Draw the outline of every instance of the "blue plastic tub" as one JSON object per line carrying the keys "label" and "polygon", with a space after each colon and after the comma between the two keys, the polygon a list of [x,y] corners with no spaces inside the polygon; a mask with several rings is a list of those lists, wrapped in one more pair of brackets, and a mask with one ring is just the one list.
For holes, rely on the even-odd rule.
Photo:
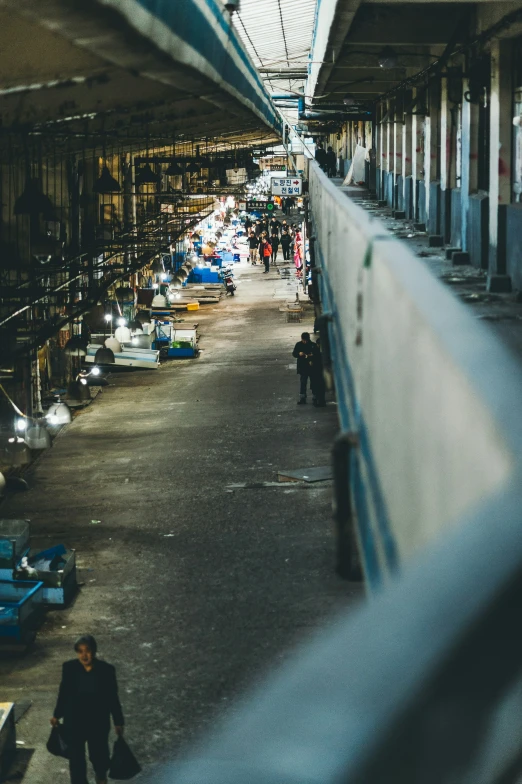
{"label": "blue plastic tub", "polygon": [[43,608],[43,583],[31,581],[12,581],[0,580],[0,643],[5,642],[28,644],[35,640],[36,630]]}

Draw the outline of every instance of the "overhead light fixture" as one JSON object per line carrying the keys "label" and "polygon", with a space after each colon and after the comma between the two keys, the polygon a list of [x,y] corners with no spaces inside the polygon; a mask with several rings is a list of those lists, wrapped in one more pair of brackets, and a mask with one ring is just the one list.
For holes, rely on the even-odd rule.
{"label": "overhead light fixture", "polygon": [[200,172],[201,166],[196,163],[195,161],[191,161],[188,165],[186,169],[187,173],[195,174]]}
{"label": "overhead light fixture", "polygon": [[3,458],[7,464],[13,467],[20,467],[28,464],[31,460],[31,452],[26,442],[22,437],[15,436],[8,439],[8,442],[4,450]]}
{"label": "overhead light fixture", "polygon": [[126,326],[127,322],[125,318],[121,317],[120,317],[117,322],[120,327]]}
{"label": "overhead light fixture", "polygon": [[356,105],[357,101],[354,95],[349,93],[347,93],[343,98],[343,103],[347,106],[352,106]]}
{"label": "overhead light fixture", "polygon": [[99,376],[101,372],[99,368],[95,366],[91,370],[91,374],[94,376]]}
{"label": "overhead light fixture", "polygon": [[112,316],[111,314],[106,314],[104,317],[104,318],[106,322],[111,322],[113,317]]}
{"label": "overhead light fixture", "polygon": [[111,175],[110,171],[106,165],[104,165],[100,176],[93,185],[93,190],[95,193],[104,194],[117,193],[121,191],[121,187],[117,180]]}
{"label": "overhead light fixture", "polygon": [[164,174],[168,176],[179,176],[184,174],[184,171],[180,164],[173,160],[169,165],[165,171]]}
{"label": "overhead light fixture", "polygon": [[128,327],[123,325],[118,327],[115,332],[115,338],[121,343],[128,343],[131,339],[131,332]]}
{"label": "overhead light fixture", "polygon": [[378,63],[380,68],[387,69],[391,69],[397,67],[398,58],[397,54],[392,47],[385,46],[378,56]]}
{"label": "overhead light fixture", "polygon": [[164,272],[164,267],[162,259],[158,257],[156,257],[153,261],[151,266],[152,272],[156,274],[160,274]]}
{"label": "overhead light fixture", "polygon": [[95,357],[95,361],[97,365],[102,365],[115,364],[115,357],[114,353],[110,348],[106,347],[102,347],[97,350]]}
{"label": "overhead light fixture", "polygon": [[49,220],[54,219],[54,207],[49,197],[44,194],[40,188],[38,180],[33,178],[28,178],[23,192],[15,201],[13,210],[15,215],[42,215]]}
{"label": "overhead light fixture", "polygon": [[20,417],[20,418],[16,420],[16,430],[19,432],[24,432],[27,428],[27,419],[23,417]]}
{"label": "overhead light fixture", "polygon": [[86,341],[79,336],[74,336],[65,343],[64,349],[64,353],[71,356],[86,356],[87,352],[87,348]]}
{"label": "overhead light fixture", "polygon": [[120,341],[112,336],[107,338],[104,342],[106,348],[110,349],[114,353],[121,353],[121,346]]}
{"label": "overhead light fixture", "polygon": [[136,185],[147,184],[154,184],[158,183],[161,179],[161,175],[154,172],[149,163],[147,163],[136,171]]}
{"label": "overhead light fixture", "polygon": [[43,423],[35,423],[28,428],[25,437],[25,441],[30,449],[37,450],[45,449],[51,447],[52,443],[51,437],[47,429]]}
{"label": "overhead light fixture", "polygon": [[52,425],[64,425],[70,423],[72,419],[70,409],[65,403],[58,401],[50,406],[46,415],[47,422]]}
{"label": "overhead light fixture", "polygon": [[73,381],[69,383],[67,390],[67,399],[72,403],[81,404],[91,399],[90,391],[88,386],[83,384],[79,381]]}

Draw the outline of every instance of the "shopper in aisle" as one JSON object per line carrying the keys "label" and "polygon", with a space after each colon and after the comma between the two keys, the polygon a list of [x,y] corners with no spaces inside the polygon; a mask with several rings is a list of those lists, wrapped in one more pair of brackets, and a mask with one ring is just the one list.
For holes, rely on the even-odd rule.
{"label": "shopper in aisle", "polygon": [[336,176],[337,170],[337,157],[332,147],[329,145],[326,155],[326,171],[329,178]]}
{"label": "shopper in aisle", "polygon": [[110,755],[108,742],[111,716],[114,722],[116,735],[123,736],[124,718],[119,699],[115,667],[97,658],[97,643],[92,635],[84,635],[77,640],[74,647],[77,658],[64,663],[57,702],[51,722],[53,727],[58,726],[60,718],[64,720],[65,739],[69,750],[70,784],[87,784],[87,771],[84,746],[88,746],[89,758],[94,768],[97,784],[107,784],[107,773],[110,762]]}
{"label": "shopper in aisle", "polygon": [[272,234],[269,241],[272,248],[272,252],[271,259],[272,263],[275,264],[277,260],[277,256],[280,242],[279,235],[276,233]]}
{"label": "shopper in aisle", "polygon": [[260,258],[264,262],[265,268],[264,273],[268,273],[270,269],[270,260],[272,253],[272,247],[269,242],[266,234],[264,234],[261,241],[259,248]]}
{"label": "shopper in aisle", "polygon": [[290,250],[292,242],[292,239],[289,233],[288,229],[284,229],[282,233],[280,243],[282,248],[283,254],[283,258],[286,262],[290,260]]}
{"label": "shopper in aisle", "polygon": [[255,235],[254,231],[250,231],[249,237],[248,238],[248,242],[250,261],[252,265],[257,265],[257,256],[258,252],[259,240]]}
{"label": "shopper in aisle", "polygon": [[313,405],[317,407],[322,407],[326,406],[326,402],[325,398],[326,392],[326,388],[323,371],[323,359],[321,351],[321,347],[320,338],[318,337],[315,344],[312,342],[312,356],[310,360],[310,383],[313,399]]}
{"label": "shopper in aisle", "polygon": [[307,390],[308,382],[312,375],[312,367],[311,363],[313,359],[314,345],[311,340],[308,332],[301,333],[301,340],[295,344],[292,355],[297,361],[297,373],[300,377],[300,396],[298,402],[301,405],[306,404],[307,400]]}

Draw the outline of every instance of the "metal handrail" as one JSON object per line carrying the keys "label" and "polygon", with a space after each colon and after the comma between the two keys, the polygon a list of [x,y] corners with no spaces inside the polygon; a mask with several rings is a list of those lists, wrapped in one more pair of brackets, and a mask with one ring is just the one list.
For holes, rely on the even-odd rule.
{"label": "metal handrail", "polygon": [[[163,784],[373,784],[513,784],[522,770],[522,636],[519,630],[522,593],[522,428],[518,413],[522,408],[522,375],[514,358],[434,279],[412,266],[416,259],[394,259],[394,270],[403,286],[418,297],[417,304],[448,356],[471,382],[475,394],[484,400],[499,431],[512,453],[513,467],[504,485],[433,540],[363,606],[327,625],[224,719],[210,742],[200,744],[190,757],[168,764],[143,780]],[[354,217],[376,237],[381,229],[315,170],[315,186],[335,200],[345,200],[346,215]],[[347,293],[335,290],[337,299]]]}

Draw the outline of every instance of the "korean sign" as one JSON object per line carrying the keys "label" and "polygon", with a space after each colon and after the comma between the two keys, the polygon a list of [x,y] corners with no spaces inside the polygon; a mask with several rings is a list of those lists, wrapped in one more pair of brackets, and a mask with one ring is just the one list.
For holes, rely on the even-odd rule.
{"label": "korean sign", "polygon": [[302,178],[296,177],[290,178],[273,178],[271,182],[272,186],[272,194],[280,196],[298,196],[302,195]]}

